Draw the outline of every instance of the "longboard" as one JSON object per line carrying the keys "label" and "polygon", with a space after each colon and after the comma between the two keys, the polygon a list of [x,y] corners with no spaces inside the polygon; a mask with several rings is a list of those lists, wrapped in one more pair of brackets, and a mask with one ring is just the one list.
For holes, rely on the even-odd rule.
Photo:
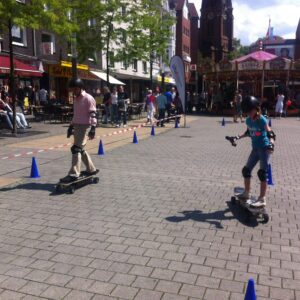
{"label": "longboard", "polygon": [[268,223],[269,221],[269,215],[267,211],[265,206],[259,207],[257,208],[252,206],[251,203],[255,202],[256,198],[252,197],[246,201],[239,198],[238,194],[242,193],[245,189],[237,187],[234,190],[234,196],[231,197],[231,203],[233,204],[237,204],[244,208],[246,213],[246,217],[245,220],[247,223],[250,222],[251,217],[253,216],[256,218],[261,218],[263,223]]}
{"label": "longboard", "polygon": [[99,183],[100,178],[94,175],[88,175],[88,173],[84,171],[83,171],[77,179],[73,181],[68,183],[64,183],[60,182],[56,185],[55,189],[57,193],[69,192],[69,193],[73,194],[77,188],[84,186],[88,184],[95,184]]}

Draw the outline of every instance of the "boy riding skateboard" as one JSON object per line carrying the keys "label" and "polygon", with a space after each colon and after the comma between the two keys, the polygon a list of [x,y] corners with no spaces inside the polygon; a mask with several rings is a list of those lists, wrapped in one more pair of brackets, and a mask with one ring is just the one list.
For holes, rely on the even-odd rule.
{"label": "boy riding skateboard", "polygon": [[68,129],[67,135],[68,139],[74,133],[74,143],[71,148],[72,158],[72,165],[68,175],[60,180],[61,183],[69,183],[77,180],[81,173],[81,161],[85,164],[86,168],[85,176],[94,175],[100,171],[95,167],[88,153],[86,152],[85,147],[88,139],[93,140],[95,137],[95,130],[97,123],[96,106],[96,102],[94,98],[84,90],[84,84],[82,80],[73,78],[69,83],[69,87],[74,95],[74,112],[72,121]]}

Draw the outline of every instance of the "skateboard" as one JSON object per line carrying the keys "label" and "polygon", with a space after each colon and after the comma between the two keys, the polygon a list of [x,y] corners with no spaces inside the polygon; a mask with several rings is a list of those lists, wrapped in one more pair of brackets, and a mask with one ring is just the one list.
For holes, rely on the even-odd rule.
{"label": "skateboard", "polygon": [[60,182],[56,185],[55,189],[57,193],[69,192],[70,194],[74,194],[75,190],[88,184],[95,184],[99,183],[100,178],[94,175],[89,175],[87,172],[83,171],[77,179],[73,181],[68,183],[64,183]]}
{"label": "skateboard", "polygon": [[269,215],[267,211],[265,206],[257,208],[251,206],[251,202],[255,202],[256,198],[252,197],[248,200],[247,201],[239,199],[238,194],[242,193],[245,190],[242,188],[235,188],[234,191],[234,196],[231,197],[231,203],[233,204],[237,204],[244,208],[246,215],[245,220],[246,224],[250,222],[252,217],[263,220],[262,221],[262,223],[266,223],[265,224],[269,222]]}

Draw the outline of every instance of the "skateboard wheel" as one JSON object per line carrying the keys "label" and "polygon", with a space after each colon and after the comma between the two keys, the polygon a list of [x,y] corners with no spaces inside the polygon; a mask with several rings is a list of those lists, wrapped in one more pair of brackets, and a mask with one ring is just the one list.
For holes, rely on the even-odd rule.
{"label": "skateboard wheel", "polygon": [[72,194],[76,193],[75,192],[75,187],[73,186],[72,185],[69,189],[69,193]]}
{"label": "skateboard wheel", "polygon": [[267,214],[263,214],[263,223],[268,223],[269,221],[269,215]]}
{"label": "skateboard wheel", "polygon": [[236,204],[236,199],[233,195],[231,198],[231,202],[232,204]]}
{"label": "skateboard wheel", "polygon": [[99,177],[95,177],[94,179],[93,177],[93,183],[95,184],[99,183],[99,179],[100,181]]}

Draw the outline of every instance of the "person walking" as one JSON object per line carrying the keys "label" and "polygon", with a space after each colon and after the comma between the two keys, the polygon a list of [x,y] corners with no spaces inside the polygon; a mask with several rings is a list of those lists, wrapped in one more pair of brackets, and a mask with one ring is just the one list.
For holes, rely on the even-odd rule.
{"label": "person walking", "polygon": [[124,88],[123,86],[119,86],[118,97],[118,108],[119,116],[118,118],[120,127],[121,125],[121,118],[123,122],[123,127],[126,127],[127,125],[127,115],[128,105],[130,100],[127,94],[124,90]]}
{"label": "person walking", "polygon": [[109,116],[111,119],[111,95],[110,91],[108,87],[104,87],[104,95],[103,100],[105,111],[105,117],[104,124],[108,124]]}
{"label": "person walking", "polygon": [[156,98],[152,91],[153,90],[148,90],[148,94],[146,99],[147,111],[147,123],[149,123],[149,121],[152,125],[154,121],[155,108],[155,104]]}
{"label": "person walking", "polygon": [[284,105],[284,101],[285,97],[282,92],[279,92],[278,96],[277,94],[277,101],[275,109],[275,117],[278,116],[280,120],[283,112]]}
{"label": "person walking", "polygon": [[119,120],[118,103],[118,92],[116,87],[114,87],[111,94],[111,123],[115,125],[117,127],[119,127]]}
{"label": "person walking", "polygon": [[71,148],[72,158],[72,165],[67,176],[59,180],[64,183],[68,183],[78,179],[81,173],[81,162],[83,162],[86,167],[86,173],[93,176],[99,172],[95,167],[89,155],[85,149],[86,144],[88,139],[93,140],[95,137],[95,130],[97,122],[96,106],[96,102],[94,98],[84,90],[84,84],[82,80],[72,78],[69,83],[69,88],[73,93],[75,98],[74,101],[74,112],[73,119],[68,129],[67,135],[68,139],[74,133],[74,143]]}
{"label": "person walking", "polygon": [[160,123],[161,128],[162,127],[164,127],[165,118],[165,114],[168,103],[167,97],[163,94],[162,95],[160,88],[158,94],[156,98],[156,103],[158,112],[158,114],[159,112],[157,125],[158,127]]}
{"label": "person walking", "polygon": [[243,124],[243,114],[241,106],[242,100],[242,92],[241,90],[237,90],[234,99],[234,106],[235,110],[234,114],[234,118],[233,118],[235,123],[238,123],[238,119],[239,117],[241,121]]}
{"label": "person walking", "polygon": [[177,91],[175,98],[174,97],[174,102],[176,117],[176,121],[179,128],[180,126],[181,115],[182,115],[184,111],[183,112],[183,107],[181,99],[178,92]]}
{"label": "person walking", "polygon": [[169,119],[171,115],[172,106],[173,102],[174,99],[171,91],[170,88],[167,88],[167,90],[164,95],[166,96],[167,100],[167,104],[166,108],[167,114],[167,122],[168,124],[170,120]]}

